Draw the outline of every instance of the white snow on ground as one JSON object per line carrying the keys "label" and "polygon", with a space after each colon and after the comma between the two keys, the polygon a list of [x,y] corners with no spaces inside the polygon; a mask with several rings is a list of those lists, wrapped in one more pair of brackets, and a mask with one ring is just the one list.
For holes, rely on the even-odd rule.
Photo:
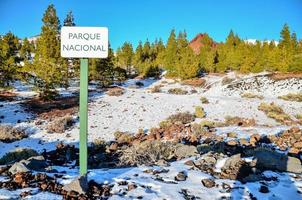
{"label": "white snow on ground", "polygon": [[[244,79],[244,85],[232,90],[226,85],[222,86],[221,81],[226,76],[217,76],[211,75],[205,77],[209,90],[182,85],[172,80],[163,78],[159,80],[139,80],[145,84],[143,88],[134,88],[136,80],[129,80],[122,86],[127,91],[121,97],[109,96],[104,93],[95,93],[90,97],[89,110],[89,127],[88,134],[89,142],[99,139],[114,140],[113,133],[118,130],[135,133],[141,128],[147,131],[169,116],[178,112],[194,112],[195,106],[201,106],[206,110],[206,120],[224,121],[225,116],[236,116],[255,119],[258,125],[253,127],[240,127],[234,126],[217,128],[217,133],[224,135],[228,132],[236,132],[239,137],[247,137],[251,134],[256,133],[263,135],[276,134],[290,127],[280,125],[271,119],[267,118],[265,114],[257,109],[258,105],[262,102],[274,102],[282,107],[291,117],[302,112],[302,103],[281,100],[276,98],[280,95],[297,92],[301,92],[302,84],[301,80],[288,80],[273,82],[266,77],[255,78],[255,75],[242,76],[231,73],[227,76],[235,79],[234,84],[238,83]],[[101,182],[113,183],[123,179],[132,181],[140,185],[137,189],[128,192],[126,198],[133,199],[143,195],[145,199],[182,199],[181,189],[187,189],[189,194],[193,194],[203,199],[218,199],[223,196],[235,199],[246,199],[249,191],[259,199],[277,200],[282,199],[302,199],[301,194],[297,193],[297,187],[301,191],[302,183],[301,178],[293,180],[292,175],[287,173],[281,173],[267,172],[266,176],[274,176],[281,180],[277,183],[272,182],[269,186],[271,192],[267,194],[259,193],[260,182],[244,184],[234,181],[217,179],[219,187],[209,189],[202,186],[201,179],[211,176],[201,172],[188,169],[183,160],[170,164],[169,172],[161,175],[165,180],[174,181],[174,176],[180,171],[185,170],[188,174],[187,181],[174,184],[160,182],[154,179],[154,175],[143,173],[144,167],[104,170],[106,169],[90,170],[89,178]],[[44,149],[51,150],[55,149],[55,143],[60,142],[78,144],[79,132],[78,123],[70,130],[62,134],[54,133],[49,133],[41,127],[36,127],[34,116],[24,110],[20,104],[24,99],[33,97],[36,93],[28,90],[32,87],[17,82],[15,91],[20,97],[15,101],[0,101],[0,116],[4,116],[0,124],[6,123],[24,127],[29,134],[28,138],[11,143],[0,143],[0,157],[18,147],[28,147],[40,151]],[[60,182],[65,184],[77,175],[78,169],[69,169],[65,167],[55,167],[59,171],[68,171],[67,175]],[[48,193],[34,193],[26,199],[60,199],[63,197]],[[23,190],[11,191],[0,189],[0,199],[8,199],[18,197]],[[264,100],[240,98],[241,91],[256,93],[264,96]],[[171,88],[181,88],[189,91],[188,95],[176,95],[166,93]],[[67,90],[59,89],[60,95],[65,96],[73,95],[79,90],[76,85]],[[230,193],[221,192],[221,182],[225,182],[236,188]],[[115,195],[110,199],[126,199],[117,195],[122,192],[125,186],[114,185]],[[163,85],[161,93],[151,93],[150,89],[156,85]],[[210,104],[202,104],[200,100],[201,95],[209,99]],[[220,160],[215,167],[218,172],[226,160]],[[260,88],[253,85],[256,79],[263,84]],[[198,90],[194,95],[189,92],[193,89]],[[95,85],[91,85],[90,89],[95,89]],[[149,187],[140,187],[144,185]]]}
{"label": "white snow on ground", "polygon": [[[98,183],[115,184],[112,190],[113,196],[109,199],[138,199],[140,196],[147,200],[160,199],[183,199],[183,195],[180,193],[183,189],[187,190],[189,195],[193,195],[200,198],[209,200],[225,198],[240,199],[249,199],[249,193],[252,193],[257,199],[266,200],[293,199],[291,200],[302,199],[302,195],[297,192],[297,190],[301,190],[302,184],[302,180],[298,178],[294,179],[295,174],[283,173],[279,173],[270,171],[266,171],[262,174],[267,177],[274,177],[278,179],[278,181],[266,181],[267,184],[270,191],[269,193],[260,193],[259,189],[262,183],[258,182],[252,182],[244,184],[237,181],[222,179],[215,179],[215,183],[219,187],[207,188],[202,185],[201,180],[207,178],[211,178],[211,176],[198,170],[190,170],[190,167],[184,164],[188,159],[185,159],[180,161],[172,162],[170,166],[166,167],[138,167],[114,169],[99,169],[89,170],[88,175],[88,180],[93,180]],[[78,175],[78,168],[70,169],[66,167],[54,167],[52,168],[65,175],[57,181],[63,184],[67,184]],[[61,199],[62,197],[52,194],[43,192],[26,197],[29,199]],[[0,189],[0,198],[5,200],[5,197],[16,197],[23,191],[28,189],[13,191],[9,191],[4,189]],[[124,196],[121,194],[126,190],[127,186],[119,185],[119,181],[127,181],[135,184],[139,187],[130,191]],[[157,180],[155,175],[143,172],[148,169],[160,171],[164,169],[166,172],[159,173],[159,175],[165,182]],[[175,181],[174,178],[180,171],[184,171],[188,177],[185,181]],[[231,192],[226,192],[222,187],[222,183],[227,183],[233,188]]]}
{"label": "white snow on ground", "polygon": [[[195,106],[202,106],[207,114],[205,120],[224,121],[225,116],[237,116],[247,118],[254,118],[258,125],[254,127],[224,127],[216,129],[219,134],[225,134],[230,131],[238,133],[240,137],[248,137],[251,133],[270,134],[275,134],[289,127],[279,125],[275,120],[266,117],[263,112],[258,110],[258,107],[261,102],[274,102],[282,107],[285,112],[293,116],[302,112],[302,102],[283,101],[277,98],[280,95],[295,92],[301,92],[302,84],[302,80],[285,80],[274,82],[267,78],[259,75],[265,75],[266,73],[259,74],[241,75],[233,73],[229,73],[227,77],[236,79],[230,85],[241,82],[249,84],[256,79],[261,83],[261,87],[257,89],[257,85],[245,90],[248,92],[255,92],[260,95],[264,95],[264,99],[253,99],[241,98],[240,95],[243,86],[230,91],[227,85],[222,85],[221,81],[227,76],[210,75],[204,77],[207,86],[211,87],[207,90],[204,88],[182,85],[174,80],[162,78],[159,80],[148,79],[144,80],[137,80],[131,79],[124,83],[122,87],[125,88],[125,93],[121,96],[109,96],[102,92],[94,92],[90,98],[88,118],[88,138],[90,143],[97,139],[110,140],[114,139],[113,133],[116,131],[125,131],[133,133],[137,133],[138,129],[143,129],[147,132],[150,128],[158,126],[159,122],[176,113],[185,111],[194,112]],[[24,147],[33,147],[41,152],[44,149],[54,149],[57,142],[62,141],[69,143],[77,143],[79,139],[79,124],[77,123],[74,128],[62,134],[56,133],[49,133],[41,127],[37,128],[27,139],[8,144],[0,143],[1,150],[0,155],[4,154],[15,146]],[[16,88],[14,92],[18,93],[22,97],[20,101],[4,102],[0,102],[0,116],[3,115],[5,119],[0,119],[3,123],[9,123],[16,124],[18,120],[26,122],[34,116],[24,111],[24,108],[19,104],[23,98],[28,98],[28,92],[31,87],[22,85],[22,83],[15,83]],[[72,95],[78,91],[78,82],[74,82],[71,88],[67,90],[60,88],[59,91],[62,96],[68,96]],[[169,94],[167,91],[171,88],[182,88],[190,93],[186,95],[181,95]],[[162,93],[151,93],[150,89],[157,85],[162,85]],[[209,100],[210,104],[202,104],[200,100],[200,96],[204,96]],[[144,86],[140,88],[133,87],[137,81],[143,82]],[[31,121],[28,126],[35,127],[34,121]],[[191,89],[195,89],[198,93],[190,94]],[[95,89],[97,85],[93,84],[88,88]]]}

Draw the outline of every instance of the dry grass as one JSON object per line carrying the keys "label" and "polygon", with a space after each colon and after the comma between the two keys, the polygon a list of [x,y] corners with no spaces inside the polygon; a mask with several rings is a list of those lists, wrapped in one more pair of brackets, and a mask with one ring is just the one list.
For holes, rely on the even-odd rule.
{"label": "dry grass", "polygon": [[274,80],[283,80],[293,78],[300,78],[298,79],[302,78],[302,73],[272,73],[274,74],[270,74],[269,77]]}
{"label": "dry grass", "polygon": [[196,106],[195,109],[195,116],[198,118],[203,118],[207,115],[206,114],[203,108],[199,106]]}
{"label": "dry grass", "polygon": [[182,81],[182,84],[185,85],[189,85],[195,87],[201,87],[205,85],[206,81],[205,79],[200,79],[201,78],[197,79],[190,79]]}
{"label": "dry grass", "polygon": [[46,128],[48,132],[64,133],[65,131],[73,125],[74,121],[72,117],[73,116],[68,115],[67,116],[61,117],[56,119],[51,122],[50,122]]}
{"label": "dry grass", "polygon": [[168,121],[173,124],[176,123],[186,124],[191,122],[195,120],[195,116],[188,112],[183,112],[185,113],[178,113],[170,116],[167,120]]}
{"label": "dry grass", "polygon": [[209,102],[207,98],[205,97],[201,97],[200,100],[203,104],[208,104]]}
{"label": "dry grass", "polygon": [[158,160],[169,160],[173,158],[175,149],[175,144],[169,142],[153,141],[145,141],[143,142],[126,148],[121,151],[120,162],[121,165],[130,165],[134,166],[137,165],[151,165],[155,164]]}
{"label": "dry grass", "polygon": [[246,127],[247,126],[254,126],[256,125],[256,121],[253,119],[242,118],[240,117],[234,116],[236,117],[231,116],[227,116],[226,115],[224,124],[227,126],[231,125],[242,126]]}
{"label": "dry grass", "polygon": [[133,141],[134,137],[132,134],[126,132],[116,131],[114,134],[114,136],[117,142],[121,144],[129,144]]}
{"label": "dry grass", "polygon": [[297,122],[302,125],[302,114],[298,114],[296,116],[295,114],[295,118],[299,121]]}
{"label": "dry grass", "polygon": [[124,94],[124,89],[119,87],[115,87],[108,89],[107,95],[108,94],[110,96],[120,96]]}
{"label": "dry grass", "polygon": [[21,128],[16,128],[10,125],[0,125],[0,141],[7,143],[13,142],[19,140],[20,140],[27,137],[27,135],[24,130],[20,129]]}
{"label": "dry grass", "polygon": [[258,106],[258,110],[260,110],[264,112],[267,116],[268,117],[275,119],[278,123],[279,122],[283,124],[286,124],[291,121],[292,121],[290,116],[284,112],[282,108],[279,106],[273,103],[268,104],[266,103],[262,103]]}
{"label": "dry grass", "polygon": [[277,97],[280,99],[286,100],[287,101],[291,101],[302,102],[302,93],[289,93],[289,94]]}
{"label": "dry grass", "polygon": [[255,98],[262,99],[265,98],[261,95],[259,95],[251,93],[242,93],[241,96],[243,98]]}
{"label": "dry grass", "polygon": [[168,90],[169,95],[170,94],[183,95],[189,94],[187,93],[189,92],[180,88],[172,88]]}
{"label": "dry grass", "polygon": [[151,93],[160,93],[161,91],[161,87],[163,86],[159,85],[157,85],[152,88],[151,89]]}
{"label": "dry grass", "polygon": [[226,85],[232,83],[235,79],[227,77],[225,77],[223,78],[221,83],[223,84],[221,85]]}
{"label": "dry grass", "polygon": [[30,158],[31,157],[39,155],[35,150],[27,148],[18,148],[13,151],[6,153],[0,160],[0,165],[9,164],[13,164],[11,163],[17,162],[21,160]]}

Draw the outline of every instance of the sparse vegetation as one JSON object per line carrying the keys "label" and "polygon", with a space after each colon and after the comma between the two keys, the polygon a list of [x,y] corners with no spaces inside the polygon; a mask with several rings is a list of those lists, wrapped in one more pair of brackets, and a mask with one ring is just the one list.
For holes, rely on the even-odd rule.
{"label": "sparse vegetation", "polygon": [[200,100],[203,104],[208,104],[209,102],[207,98],[205,97],[201,97]]}
{"label": "sparse vegetation", "polygon": [[227,77],[225,77],[223,78],[221,83],[223,84],[221,85],[226,85],[232,83],[235,79]]}
{"label": "sparse vegetation", "polygon": [[64,133],[65,131],[73,125],[74,121],[72,117],[73,116],[68,115],[56,119],[49,123],[47,127],[48,132]]}
{"label": "sparse vegetation", "polygon": [[189,85],[195,87],[201,87],[205,85],[206,81],[205,79],[195,78],[197,79],[190,79],[182,81],[182,84],[185,85]]}
{"label": "sparse vegetation", "polygon": [[161,91],[161,87],[163,86],[159,85],[157,85],[152,88],[151,89],[151,93],[160,93]]}
{"label": "sparse vegetation", "polygon": [[207,115],[206,114],[203,108],[199,106],[196,106],[195,109],[195,116],[198,118],[203,118]]}
{"label": "sparse vegetation", "polygon": [[129,144],[133,141],[134,137],[135,136],[127,132],[116,131],[114,134],[114,136],[116,140],[119,144]]}
{"label": "sparse vegetation", "polygon": [[211,128],[223,126],[225,124],[221,122],[210,121],[208,120],[204,120],[200,122],[200,125],[203,127],[207,127]]}
{"label": "sparse vegetation", "polygon": [[253,119],[242,118],[237,116],[233,117],[235,116],[227,116],[226,115],[224,124],[230,126],[228,125],[244,126],[254,126],[256,123],[257,122]]}
{"label": "sparse vegetation", "polygon": [[299,121],[297,122],[302,125],[302,114],[298,114],[296,116],[295,114],[295,118]]}
{"label": "sparse vegetation", "polygon": [[184,90],[180,88],[172,88],[168,90],[168,93],[173,94],[180,95],[184,95],[188,94],[188,91]]}
{"label": "sparse vegetation", "polygon": [[115,88],[110,88],[107,93],[109,96],[120,96],[124,94],[124,89],[119,87],[113,87]]}
{"label": "sparse vegetation", "polygon": [[274,119],[278,122],[285,124],[291,120],[290,116],[284,112],[282,108],[280,106],[276,105],[273,102],[269,104],[265,103],[261,103],[258,107],[258,109],[264,112],[269,117]]}
{"label": "sparse vegetation", "polygon": [[288,101],[293,101],[302,102],[302,93],[289,93],[289,94],[277,97],[280,99],[282,99]]}
{"label": "sparse vegetation", "polygon": [[20,161],[20,160],[27,159],[31,157],[39,155],[35,150],[27,148],[18,148],[14,150],[5,154],[0,160],[0,165],[9,164]]}
{"label": "sparse vegetation", "polygon": [[20,129],[21,128],[16,128],[10,125],[0,125],[0,141],[3,142],[7,143],[17,141],[15,140],[20,140],[27,137],[27,135],[24,130]]}
{"label": "sparse vegetation", "polygon": [[121,165],[133,165],[131,166],[140,165],[150,165],[154,164],[159,160],[163,159],[164,160],[169,160],[173,158],[175,149],[175,144],[169,142],[153,141],[144,141],[144,142],[129,147],[123,150],[121,153],[120,161]]}
{"label": "sparse vegetation", "polygon": [[255,98],[262,99],[265,98],[261,95],[253,94],[254,93],[250,93],[246,92],[248,93],[242,93],[241,96],[243,98]]}
{"label": "sparse vegetation", "polygon": [[174,124],[175,123],[179,123],[186,124],[194,121],[195,120],[195,116],[188,112],[183,112],[185,113],[179,113],[172,115],[167,119],[169,122]]}

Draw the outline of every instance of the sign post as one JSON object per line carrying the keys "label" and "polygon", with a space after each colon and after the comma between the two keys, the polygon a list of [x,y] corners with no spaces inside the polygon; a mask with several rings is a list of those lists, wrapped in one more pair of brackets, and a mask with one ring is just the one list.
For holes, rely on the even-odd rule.
{"label": "sign post", "polygon": [[105,27],[62,27],[61,32],[61,57],[72,58],[81,58],[80,61],[80,142],[79,149],[80,153],[79,157],[80,173],[81,176],[85,176],[87,173],[87,159],[88,155],[87,144],[88,122],[88,62],[88,58],[104,58],[108,57],[108,29]]}
{"label": "sign post", "polygon": [[88,71],[88,59],[82,58],[80,61],[80,146],[79,151],[80,157],[79,155],[80,174],[84,176],[87,172],[87,142],[88,122]]}

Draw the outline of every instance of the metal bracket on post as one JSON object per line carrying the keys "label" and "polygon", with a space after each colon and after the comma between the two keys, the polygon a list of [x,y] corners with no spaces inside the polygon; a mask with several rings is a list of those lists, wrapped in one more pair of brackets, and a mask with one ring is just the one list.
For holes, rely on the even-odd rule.
{"label": "metal bracket on post", "polygon": [[80,175],[84,177],[87,173],[87,154],[88,156],[87,147],[87,142],[88,122],[88,59],[86,58],[81,58],[80,61],[80,113],[80,140],[79,155]]}

